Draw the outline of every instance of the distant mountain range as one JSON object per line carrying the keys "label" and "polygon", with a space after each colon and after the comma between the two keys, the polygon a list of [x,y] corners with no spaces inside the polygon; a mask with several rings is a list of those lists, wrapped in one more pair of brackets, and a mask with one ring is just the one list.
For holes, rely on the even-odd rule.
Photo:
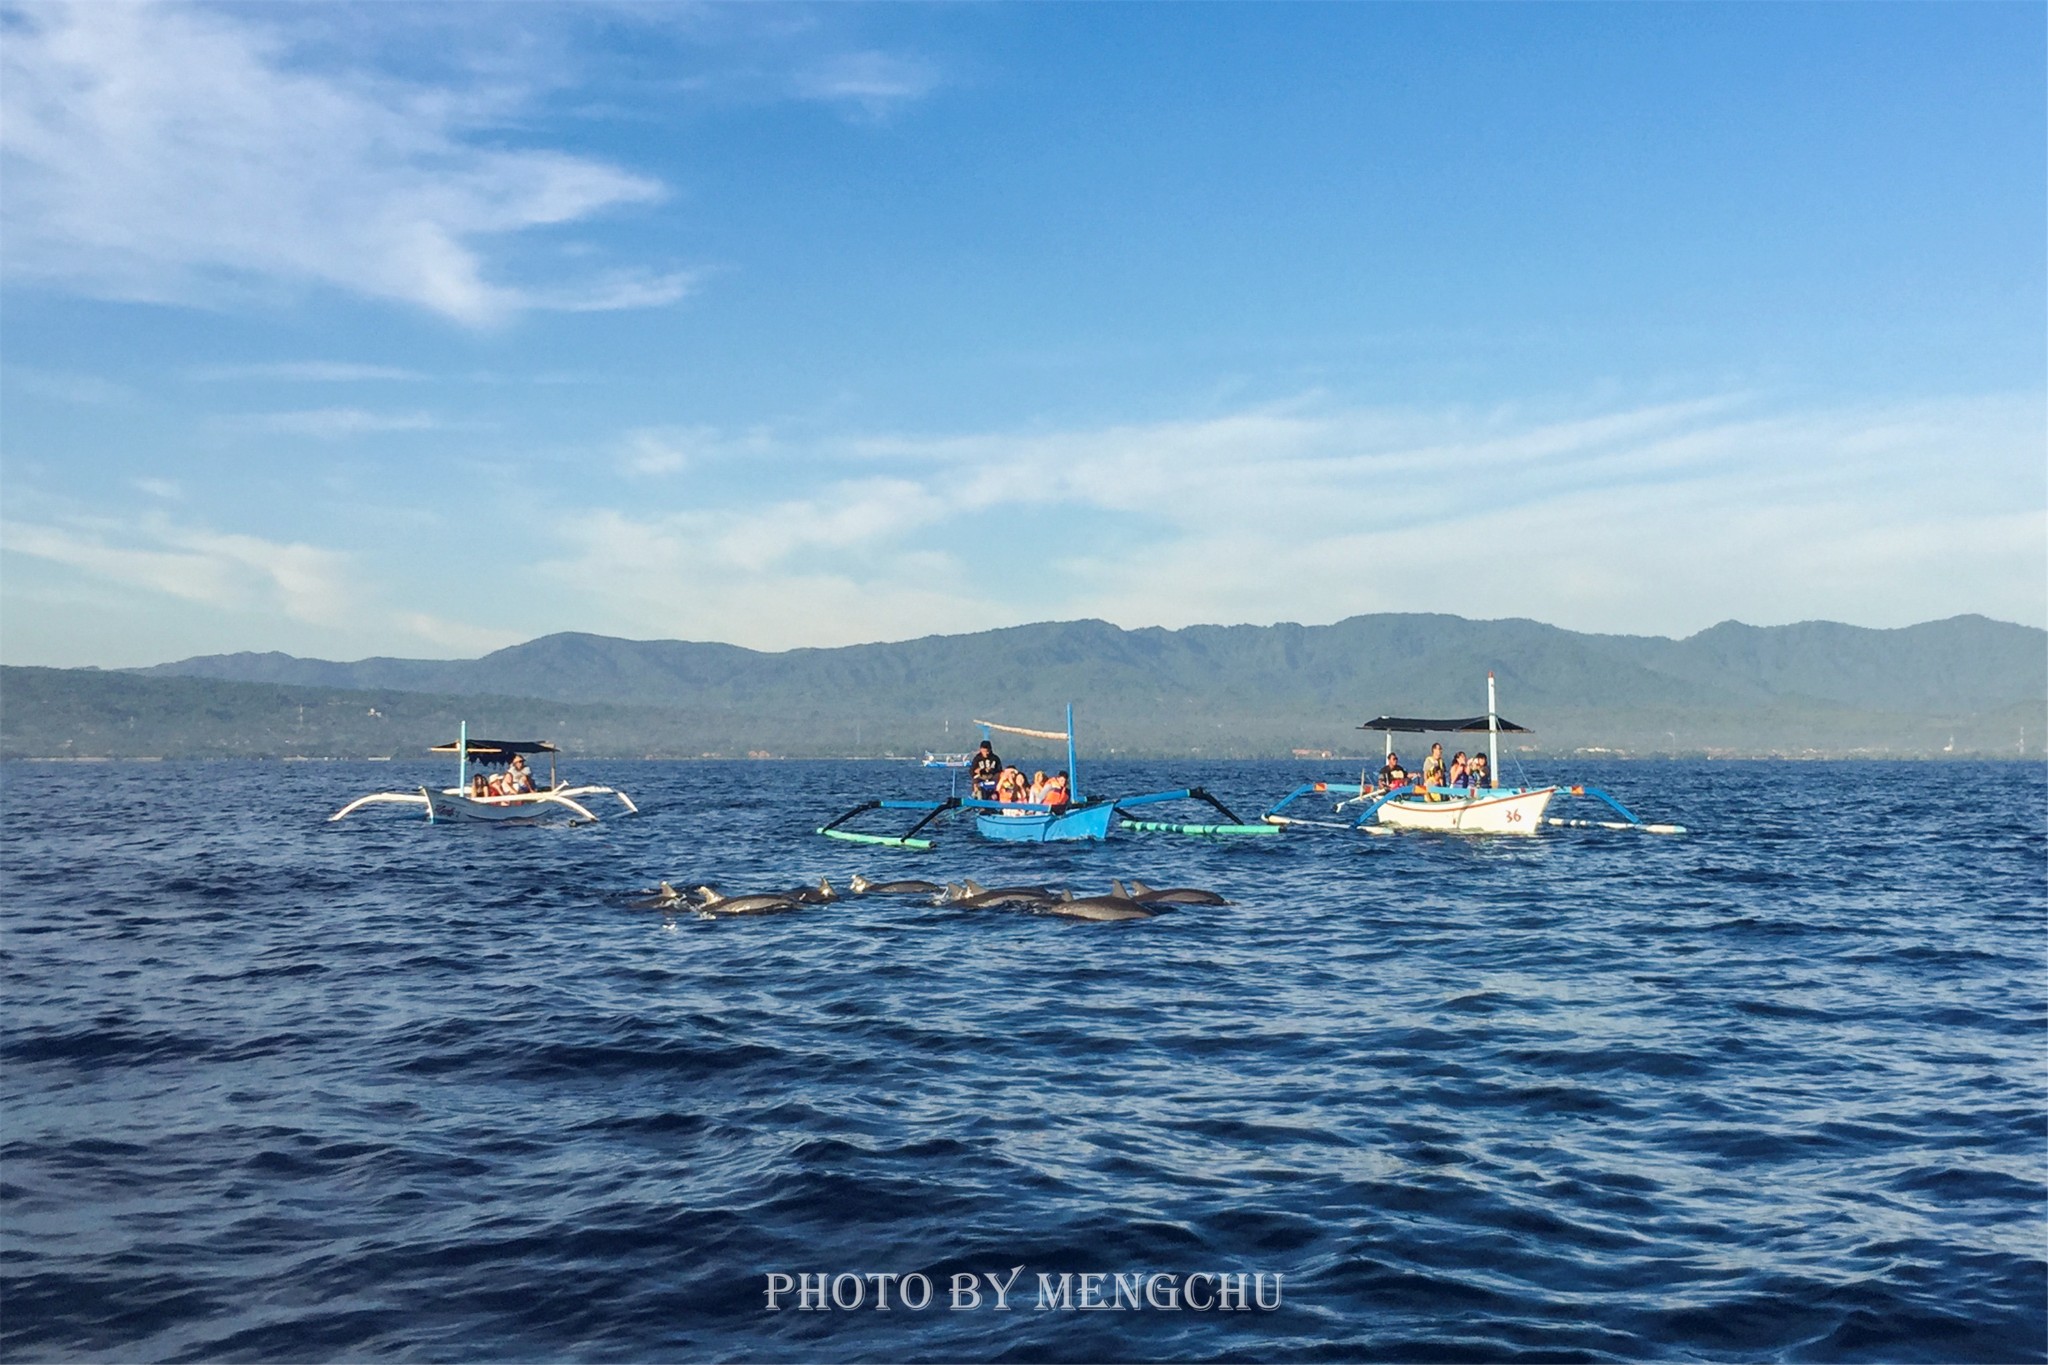
{"label": "distant mountain range", "polygon": [[[1375,713],[1459,716],[1484,710],[1486,671],[1498,675],[1502,713],[1537,730],[1530,742],[1550,752],[1589,748],[1644,753],[2020,753],[2038,755],[2048,720],[2048,632],[1970,615],[1888,631],[1821,622],[1762,628],[1727,622],[1685,639],[1583,634],[1526,620],[1474,621],[1446,615],[1376,614],[1325,625],[1124,630],[1100,621],[1049,623],[905,642],[767,653],[718,644],[554,634],[471,660],[369,659],[340,663],[273,653],[205,656],[122,673],[10,668],[0,672],[0,754],[46,756],[117,744],[128,753],[297,752],[305,728],[275,730],[278,706],[364,720],[319,733],[329,752],[383,754],[437,739],[461,715],[487,729],[580,735],[586,753],[820,755],[969,747],[974,718],[1053,729],[1071,699],[1084,748],[1138,755],[1284,756],[1296,749],[1353,753],[1379,744],[1354,728]],[[266,736],[253,750],[221,726]]]}

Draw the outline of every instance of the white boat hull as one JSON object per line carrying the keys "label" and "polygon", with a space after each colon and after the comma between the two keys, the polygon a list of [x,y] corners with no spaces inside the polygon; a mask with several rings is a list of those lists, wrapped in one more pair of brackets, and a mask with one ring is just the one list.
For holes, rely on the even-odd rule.
{"label": "white boat hull", "polygon": [[414,792],[377,793],[355,800],[329,818],[330,822],[339,820],[368,805],[384,803],[424,805],[429,822],[504,824],[529,824],[560,815],[575,821],[594,822],[599,818],[587,805],[594,796],[613,796],[627,813],[637,813],[637,807],[625,793],[604,786],[556,787],[517,796],[475,798],[458,787],[436,791],[423,787]]}
{"label": "white boat hull", "polygon": [[1385,802],[1376,813],[1377,823],[1390,827],[1462,834],[1535,834],[1543,827],[1544,813],[1558,789],[1554,786],[1537,789],[1482,789],[1470,797],[1447,796],[1438,801],[1406,796]]}

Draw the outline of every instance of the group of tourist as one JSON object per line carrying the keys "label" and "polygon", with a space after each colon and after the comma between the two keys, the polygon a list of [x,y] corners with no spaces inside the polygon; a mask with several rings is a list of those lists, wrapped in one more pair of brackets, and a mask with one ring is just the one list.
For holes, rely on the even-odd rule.
{"label": "group of tourist", "polygon": [[522,756],[515,754],[505,772],[486,775],[480,771],[473,776],[469,794],[474,799],[517,795],[535,792],[537,786]]}
{"label": "group of tourist", "polygon": [[991,741],[983,740],[970,765],[971,792],[976,798],[1001,802],[1045,806],[1056,812],[1072,803],[1072,798],[1068,774],[1063,771],[1050,775],[1038,770],[1028,779],[1020,769],[1006,764],[993,752]]}
{"label": "group of tourist", "polygon": [[1419,774],[1410,775],[1397,754],[1390,751],[1378,776],[1377,790],[1386,791],[1410,785],[1419,785],[1429,800],[1443,800],[1445,789],[1473,792],[1492,786],[1486,752],[1477,752],[1469,757],[1460,750],[1446,763],[1441,742],[1433,744]]}

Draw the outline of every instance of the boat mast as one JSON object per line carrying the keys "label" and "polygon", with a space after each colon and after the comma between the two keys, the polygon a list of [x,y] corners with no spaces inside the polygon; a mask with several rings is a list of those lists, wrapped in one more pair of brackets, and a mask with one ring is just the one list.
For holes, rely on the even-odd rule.
{"label": "boat mast", "polygon": [[1067,754],[1070,801],[1077,806],[1084,801],[1078,770],[1075,747],[1072,705],[1068,703],[1066,709],[1066,727]]}
{"label": "boat mast", "polygon": [[458,789],[466,795],[468,789],[467,762],[466,720],[460,722],[458,746]]}
{"label": "boat mast", "polygon": [[1498,725],[1495,680],[1494,673],[1489,669],[1488,683],[1489,784],[1496,788],[1501,784],[1498,754]]}

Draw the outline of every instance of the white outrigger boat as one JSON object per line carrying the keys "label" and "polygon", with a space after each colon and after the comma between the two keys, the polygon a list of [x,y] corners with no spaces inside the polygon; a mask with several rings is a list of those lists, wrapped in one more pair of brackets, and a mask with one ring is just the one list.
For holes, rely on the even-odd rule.
{"label": "white outrigger boat", "polygon": [[[1547,825],[1685,834],[1683,825],[1646,823],[1605,790],[1585,785],[1450,787],[1423,784],[1419,778],[1391,788],[1379,788],[1370,775],[1362,774],[1355,794],[1337,802],[1332,810],[1342,821],[1306,819],[1281,813],[1300,797],[1345,790],[1350,783],[1313,782],[1299,786],[1261,816],[1269,825],[1361,829],[1375,822],[1381,827],[1459,834],[1535,834]],[[1442,734],[1486,733],[1489,780],[1499,773],[1498,737],[1503,733],[1529,733],[1528,729],[1498,716],[1494,674],[1488,673],[1488,709],[1484,716],[1447,719],[1380,716],[1357,728],[1384,733],[1387,757],[1391,758],[1394,733]],[[1551,803],[1561,795],[1590,798],[1605,804],[1619,819],[1568,819],[1546,816]]]}
{"label": "white outrigger boat", "polygon": [[[464,822],[494,824],[531,824],[562,813],[576,821],[595,823],[600,818],[584,803],[595,796],[614,796],[630,815],[638,808],[625,793],[603,785],[566,786],[557,779],[553,760],[559,749],[547,740],[469,740],[465,721],[455,742],[434,746],[429,752],[455,754],[458,758],[458,785],[437,791],[424,786],[412,791],[375,793],[356,799],[327,819],[336,822],[364,807],[381,803],[424,806],[428,822]],[[480,795],[471,780],[470,767],[507,767],[515,757],[549,754],[548,785],[526,792],[507,795]]]}

